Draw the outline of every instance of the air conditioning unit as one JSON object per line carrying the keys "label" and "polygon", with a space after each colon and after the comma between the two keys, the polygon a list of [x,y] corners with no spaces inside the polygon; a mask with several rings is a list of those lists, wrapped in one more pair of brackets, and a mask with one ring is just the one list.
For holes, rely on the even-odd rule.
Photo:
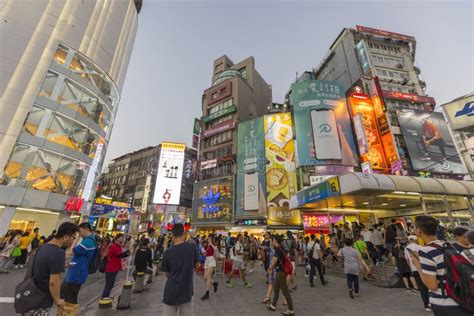
{"label": "air conditioning unit", "polygon": [[405,66],[401,63],[399,63],[395,66],[399,69],[401,69]]}

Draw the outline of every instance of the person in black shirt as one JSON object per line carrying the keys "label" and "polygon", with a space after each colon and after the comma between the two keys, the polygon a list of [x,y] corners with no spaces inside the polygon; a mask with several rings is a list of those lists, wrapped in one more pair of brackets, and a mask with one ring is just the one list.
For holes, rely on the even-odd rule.
{"label": "person in black shirt", "polygon": [[138,272],[142,272],[150,275],[148,282],[151,283],[153,271],[153,263],[152,252],[150,248],[150,242],[148,238],[141,239],[140,246],[136,252],[134,261],[135,265],[135,270],[133,274],[135,277]]}
{"label": "person in black shirt", "polygon": [[192,302],[193,290],[193,270],[199,266],[197,251],[193,243],[185,242],[184,227],[182,223],[175,223],[172,229],[173,239],[173,245],[164,252],[162,261],[161,270],[166,273],[167,279],[164,290],[163,307],[163,316],[179,315],[183,316],[194,315]]}
{"label": "person in black shirt", "polygon": [[288,307],[287,311],[284,312],[283,315],[294,315],[292,298],[289,291],[286,278],[286,274],[284,270],[285,252],[282,246],[282,238],[277,235],[273,239],[273,244],[275,248],[275,254],[269,268],[267,272],[271,274],[274,269],[276,272],[276,277],[273,286],[274,292],[273,301],[269,304],[265,306],[272,311],[276,311],[276,305],[278,301],[279,294],[280,288],[286,300]]}
{"label": "person in black shirt", "polygon": [[474,249],[468,238],[468,236],[469,230],[463,227],[458,226],[454,229],[453,234],[456,239],[456,242],[451,245],[459,252],[459,253],[465,255],[470,261],[474,256]]}

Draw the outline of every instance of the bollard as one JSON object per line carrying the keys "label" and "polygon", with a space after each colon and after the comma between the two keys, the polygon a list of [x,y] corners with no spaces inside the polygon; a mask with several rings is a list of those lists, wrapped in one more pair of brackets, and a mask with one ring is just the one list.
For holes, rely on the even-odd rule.
{"label": "bollard", "polygon": [[111,316],[112,314],[112,306],[113,300],[110,298],[106,298],[99,300],[99,307],[96,313],[96,316]]}
{"label": "bollard", "polygon": [[133,283],[130,281],[126,281],[123,286],[123,288],[120,296],[118,301],[117,310],[125,310],[130,308],[131,299],[132,295],[132,291]]}
{"label": "bollard", "polygon": [[58,309],[57,314],[59,316],[78,316],[79,306],[78,304],[65,303],[62,307]]}
{"label": "bollard", "polygon": [[145,273],[143,272],[137,272],[136,274],[136,278],[135,283],[133,289],[133,293],[140,293],[144,291],[144,281]]}

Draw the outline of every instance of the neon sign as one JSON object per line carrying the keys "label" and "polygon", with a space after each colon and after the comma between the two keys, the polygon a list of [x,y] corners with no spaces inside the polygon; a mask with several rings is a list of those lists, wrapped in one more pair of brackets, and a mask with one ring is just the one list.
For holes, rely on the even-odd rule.
{"label": "neon sign", "polygon": [[204,203],[204,205],[201,210],[205,213],[216,213],[220,211],[220,206],[216,205],[219,200],[221,196],[221,192],[215,192],[211,189],[208,193],[203,195],[201,198]]}

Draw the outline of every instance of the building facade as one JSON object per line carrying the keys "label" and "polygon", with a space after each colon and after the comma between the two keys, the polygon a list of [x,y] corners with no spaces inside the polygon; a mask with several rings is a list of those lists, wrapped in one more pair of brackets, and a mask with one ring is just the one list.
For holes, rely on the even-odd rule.
{"label": "building facade", "polygon": [[143,1],[54,1],[40,0],[36,1],[4,1],[0,4],[2,48],[0,52],[1,73],[0,80],[1,111],[0,138],[0,235],[10,227],[24,230],[38,227],[46,233],[51,231],[62,221],[88,214],[94,193],[95,185],[108,145],[138,25],[138,15]]}
{"label": "building facade", "polygon": [[[201,226],[206,225],[222,227],[223,222],[230,223],[232,219],[234,195],[234,177],[237,171],[235,162],[237,151],[237,124],[262,116],[272,107],[272,90],[255,68],[255,61],[253,56],[235,64],[225,55],[213,61],[212,86],[205,90],[202,97],[202,107],[201,128],[199,148],[199,166],[198,181],[209,181],[197,184],[194,197],[193,220]],[[218,190],[225,196],[221,199],[226,201],[220,213],[209,212],[205,215],[197,209],[203,210],[198,205],[204,203],[210,192],[217,193],[211,190]]]}

